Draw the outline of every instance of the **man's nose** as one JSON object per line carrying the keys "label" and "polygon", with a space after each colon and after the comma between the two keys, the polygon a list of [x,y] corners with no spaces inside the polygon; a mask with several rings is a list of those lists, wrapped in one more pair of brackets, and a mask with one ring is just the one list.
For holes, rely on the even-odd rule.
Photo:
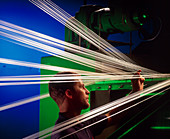
{"label": "man's nose", "polygon": [[90,93],[85,87],[86,90],[86,94],[90,94]]}

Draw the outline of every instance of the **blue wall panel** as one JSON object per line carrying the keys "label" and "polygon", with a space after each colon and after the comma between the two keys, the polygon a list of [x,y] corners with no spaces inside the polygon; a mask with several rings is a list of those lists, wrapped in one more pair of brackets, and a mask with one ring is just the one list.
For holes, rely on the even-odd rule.
{"label": "blue wall panel", "polygon": [[[65,34],[65,30],[64,26],[54,19],[45,13],[27,0],[0,0],[0,20],[8,22],[25,28],[45,34],[59,39],[64,40]],[[27,104],[6,110],[0,112],[0,139],[17,139],[25,137],[39,131],[39,101],[38,101]],[[41,57],[48,56],[48,55],[38,51],[34,50],[15,44],[4,39],[4,37],[0,36],[0,58],[4,58],[25,61],[37,63],[41,63]],[[40,85],[21,85],[19,86],[0,86],[0,107],[24,99],[40,94]],[[17,66],[5,64],[0,63],[0,77],[5,76],[31,75],[39,75],[40,71],[39,69]],[[61,1],[54,1],[61,7],[65,6],[65,10],[69,8],[69,13],[74,15],[77,10],[79,10],[80,5],[82,5],[82,1],[78,2],[69,2],[65,0]]]}

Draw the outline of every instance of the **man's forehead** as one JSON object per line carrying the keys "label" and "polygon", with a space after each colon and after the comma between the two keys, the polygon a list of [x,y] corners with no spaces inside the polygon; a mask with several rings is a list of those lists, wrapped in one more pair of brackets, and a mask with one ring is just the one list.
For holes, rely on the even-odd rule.
{"label": "man's forehead", "polygon": [[84,84],[82,80],[83,79],[77,79],[77,82],[75,83],[80,84]]}

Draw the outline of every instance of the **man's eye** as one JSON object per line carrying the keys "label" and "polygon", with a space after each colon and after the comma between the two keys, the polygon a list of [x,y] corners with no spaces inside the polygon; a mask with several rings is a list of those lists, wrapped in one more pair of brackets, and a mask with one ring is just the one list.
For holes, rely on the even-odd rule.
{"label": "man's eye", "polygon": [[84,85],[79,86],[82,88],[84,88]]}

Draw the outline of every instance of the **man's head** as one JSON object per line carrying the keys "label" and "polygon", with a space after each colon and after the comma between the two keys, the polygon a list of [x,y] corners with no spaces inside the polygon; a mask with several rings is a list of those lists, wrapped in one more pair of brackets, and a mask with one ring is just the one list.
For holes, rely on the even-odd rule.
{"label": "man's head", "polygon": [[[89,95],[89,91],[85,88],[84,84],[81,79],[69,79],[68,82],[64,82],[56,83],[55,82],[60,80],[53,80],[49,82],[49,91],[50,95],[52,98],[58,105],[59,106],[66,102],[75,107],[77,107],[77,109],[85,109],[89,107],[89,103],[88,101]],[[80,76],[79,74],[72,72],[60,72],[56,74],[56,77],[71,77],[69,76],[73,77]]]}

